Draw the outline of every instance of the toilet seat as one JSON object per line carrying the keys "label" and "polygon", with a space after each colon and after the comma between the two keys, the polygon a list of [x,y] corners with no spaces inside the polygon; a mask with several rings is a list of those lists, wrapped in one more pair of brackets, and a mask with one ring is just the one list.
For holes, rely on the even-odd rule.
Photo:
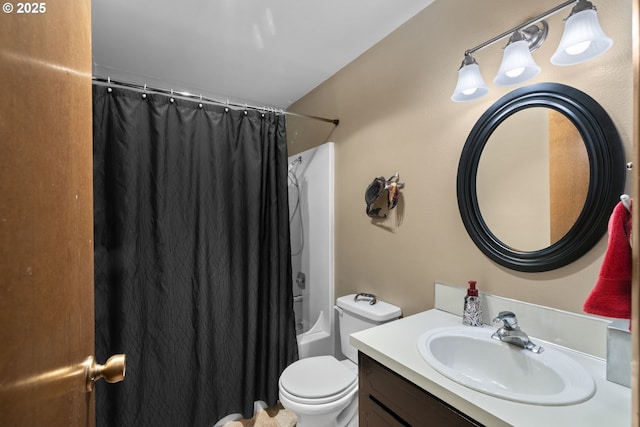
{"label": "toilet seat", "polygon": [[358,381],[357,375],[351,370],[332,356],[318,356],[299,360],[292,364],[284,370],[279,380],[280,392],[289,399],[302,404],[315,405],[330,403],[340,399],[357,389]]}

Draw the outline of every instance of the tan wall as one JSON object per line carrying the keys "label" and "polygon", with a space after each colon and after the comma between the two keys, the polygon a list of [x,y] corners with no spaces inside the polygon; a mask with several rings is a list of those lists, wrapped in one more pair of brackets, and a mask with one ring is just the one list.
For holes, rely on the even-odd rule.
{"label": "tan wall", "polygon": [[[566,267],[545,273],[520,273],[497,266],[479,251],[468,236],[461,221],[456,201],[456,179],[458,160],[469,131],[483,112],[500,97],[514,88],[495,87],[491,82],[498,69],[505,40],[475,54],[491,93],[478,101],[458,104],[450,101],[464,51],[558,4],[558,0],[541,0],[534,2],[516,2],[512,0],[439,0],[292,106],[291,111],[340,119],[340,125],[331,132],[331,126],[303,119],[290,119],[289,148],[291,155],[331,139],[336,145],[336,249],[336,295],[368,291],[402,307],[405,316],[431,308],[433,304],[433,282],[463,285],[473,278],[485,292],[581,313],[582,305],[596,280],[606,248],[606,236],[582,258]],[[568,67],[555,67],[548,61],[558,44],[568,8],[548,19],[550,33],[546,42],[533,56],[544,71],[530,83],[550,81],[571,85],[593,96],[609,113],[617,127],[629,159],[632,146],[631,0],[595,1],[603,28],[614,41],[612,49],[601,57],[584,64]],[[400,204],[391,219],[375,225],[365,214],[364,190],[374,176],[389,175],[397,171],[406,183]]]}

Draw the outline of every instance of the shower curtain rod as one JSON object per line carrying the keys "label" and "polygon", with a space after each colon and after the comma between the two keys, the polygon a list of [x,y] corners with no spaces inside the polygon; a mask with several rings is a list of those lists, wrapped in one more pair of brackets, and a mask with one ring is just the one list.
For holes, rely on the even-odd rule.
{"label": "shower curtain rod", "polygon": [[316,120],[331,123],[337,126],[339,123],[339,119],[331,119],[315,116],[296,113],[270,107],[262,107],[245,104],[240,104],[227,101],[222,101],[186,92],[177,91],[172,89],[166,89],[144,85],[123,82],[114,80],[110,78],[103,78],[94,76],[92,80],[101,84],[120,86],[140,90],[181,97],[224,106],[262,111],[270,111],[279,112],[283,114],[288,115]]}

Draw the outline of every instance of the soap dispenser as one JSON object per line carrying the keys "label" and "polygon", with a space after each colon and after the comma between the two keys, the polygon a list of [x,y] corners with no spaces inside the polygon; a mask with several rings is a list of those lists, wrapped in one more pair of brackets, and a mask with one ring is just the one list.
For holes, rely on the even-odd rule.
{"label": "soap dispenser", "polygon": [[468,281],[469,287],[467,290],[467,294],[464,299],[463,321],[463,325],[472,326],[482,326],[482,311],[480,303],[480,299],[476,285],[476,281]]}

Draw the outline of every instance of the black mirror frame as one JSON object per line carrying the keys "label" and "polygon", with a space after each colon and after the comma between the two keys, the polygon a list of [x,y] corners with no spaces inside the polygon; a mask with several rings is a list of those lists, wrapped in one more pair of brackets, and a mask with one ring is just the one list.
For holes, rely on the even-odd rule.
{"label": "black mirror frame", "polygon": [[[459,211],[468,234],[480,250],[491,259],[504,267],[523,272],[543,272],[563,267],[578,259],[593,247],[607,231],[609,217],[624,190],[625,182],[625,157],[620,137],[612,120],[600,104],[588,95],[572,87],[555,83],[539,83],[514,90],[498,100],[480,117],[468,136],[460,158],[457,177],[457,192]],[[556,110],[565,115],[578,129],[585,143],[590,165],[589,184],[585,204],[576,222],[563,238],[546,248],[530,252],[513,249],[498,239],[487,226],[479,209],[476,187],[476,177],[481,154],[491,135],[502,122],[517,111],[533,107],[544,107]]]}

